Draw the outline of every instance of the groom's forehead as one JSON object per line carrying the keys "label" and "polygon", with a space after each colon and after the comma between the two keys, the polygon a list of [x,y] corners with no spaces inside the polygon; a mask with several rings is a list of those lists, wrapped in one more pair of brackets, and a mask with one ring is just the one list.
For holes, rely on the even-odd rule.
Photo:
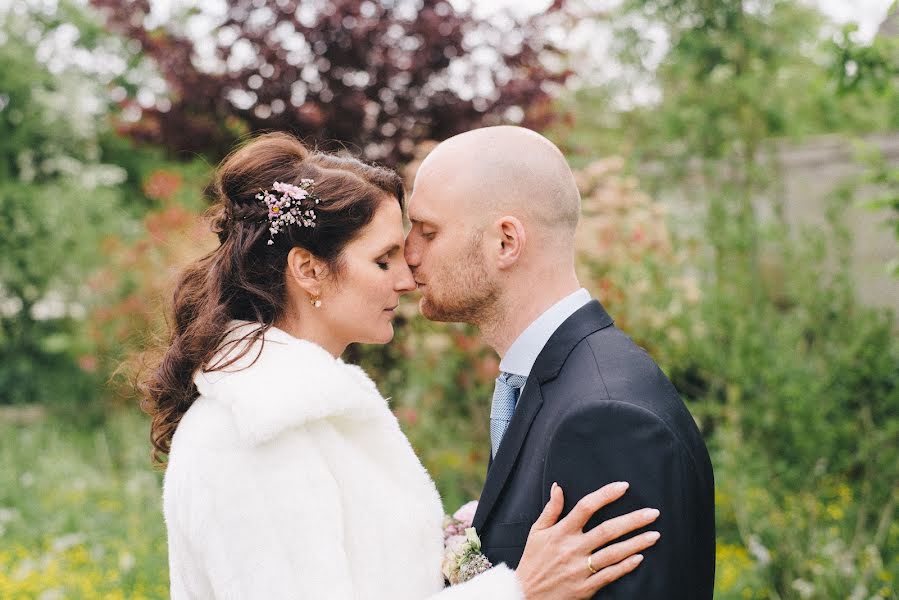
{"label": "groom's forehead", "polygon": [[465,190],[458,178],[454,180],[432,181],[425,186],[416,185],[411,194],[407,206],[407,212],[411,222],[436,223],[445,221],[461,210],[467,210],[467,199],[465,195]]}
{"label": "groom's forehead", "polygon": [[408,214],[409,218],[412,223],[434,223],[439,217],[439,207],[427,205],[423,205],[421,196],[419,195],[409,202],[408,209]]}

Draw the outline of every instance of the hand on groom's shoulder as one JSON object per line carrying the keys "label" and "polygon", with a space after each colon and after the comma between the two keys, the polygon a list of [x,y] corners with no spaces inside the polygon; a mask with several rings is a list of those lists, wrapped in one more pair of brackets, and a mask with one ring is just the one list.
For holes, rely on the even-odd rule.
{"label": "hand on groom's shoulder", "polygon": [[604,521],[643,507],[658,508],[662,514],[651,528],[662,533],[659,542],[645,552],[645,560],[640,568],[601,591],[601,598],[642,599],[711,599],[714,576],[714,498],[711,468],[704,448],[692,422],[685,428],[667,403],[681,403],[679,398],[650,402],[609,399],[603,392],[570,400],[550,440],[544,470],[544,488],[557,481],[565,493],[565,515],[569,512],[580,498],[611,482],[626,481],[631,485],[623,498],[598,512],[588,523],[587,530]]}

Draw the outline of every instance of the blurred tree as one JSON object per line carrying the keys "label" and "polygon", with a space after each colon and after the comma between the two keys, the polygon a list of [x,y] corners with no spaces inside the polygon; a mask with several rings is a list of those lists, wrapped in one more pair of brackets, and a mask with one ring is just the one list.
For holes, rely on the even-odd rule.
{"label": "blurred tree", "polygon": [[[899,530],[891,526],[896,506],[897,448],[890,442],[899,432],[899,351],[892,316],[859,305],[849,265],[851,238],[843,220],[848,196],[836,194],[819,210],[827,223],[810,232],[789,225],[783,216],[778,140],[828,132],[859,133],[897,128],[896,56],[892,42],[857,45],[848,29],[832,38],[824,18],[807,4],[785,0],[627,0],[613,23],[620,28],[615,57],[635,72],[633,86],[651,86],[646,104],[615,109],[615,88],[582,89],[566,98],[563,108],[576,115],[573,124],[553,131],[569,150],[628,152],[653,191],[685,200],[675,205],[699,249],[700,261],[691,265],[700,276],[701,301],[684,316],[702,327],[685,327],[687,346],[674,360],[663,354],[673,381],[705,425],[711,425],[718,495],[719,575],[716,598],[894,597],[892,587],[899,573]],[[897,174],[879,157],[850,187],[874,183],[886,192],[879,205],[895,206]],[[663,341],[673,327],[666,322],[652,338]],[[662,37],[665,51],[659,61],[650,60]],[[652,287],[665,291],[666,272]]]}
{"label": "blurred tree", "polygon": [[[139,42],[145,53],[155,60],[168,85],[169,97],[143,109],[143,118],[126,128],[135,138],[162,143],[173,152],[191,151],[218,157],[245,131],[282,129],[319,144],[346,143],[369,159],[396,164],[411,158],[416,141],[443,138],[486,122],[509,120],[539,127],[548,119],[549,84],[563,82],[569,74],[564,68],[551,69],[543,59],[558,50],[542,38],[536,21],[519,22],[514,29],[479,20],[445,0],[375,2],[370,0],[330,0],[318,2],[240,0],[228,3],[227,12],[207,37],[190,36],[175,21],[163,26],[151,25],[149,0],[92,0],[114,29]],[[556,2],[549,10],[559,10],[563,2]]]}
{"label": "blurred tree", "polygon": [[[615,20],[617,31],[615,57],[635,74],[632,85],[645,86],[651,81],[659,100],[614,111],[609,89],[580,90],[562,108],[580,117],[556,134],[569,149],[598,145],[607,152],[629,152],[635,164],[652,165],[656,178],[643,177],[651,191],[681,191],[702,228],[701,235],[712,259],[709,283],[716,286],[721,314],[721,344],[728,343],[735,329],[731,320],[746,310],[760,318],[759,307],[777,297],[783,283],[770,273],[781,269],[787,233],[778,140],[828,132],[869,132],[898,127],[894,40],[877,40],[874,45],[861,47],[853,43],[850,29],[830,39],[835,28],[813,7],[790,0],[766,0],[751,3],[740,0],[627,0]],[[663,36],[665,51],[657,61],[648,59],[654,52]]]}
{"label": "blurred tree", "polygon": [[[877,98],[887,111],[888,126],[893,129],[899,128],[899,0],[895,0],[877,36],[871,44],[859,44],[854,38],[855,26],[847,26],[831,43],[837,58],[834,62],[835,75],[839,83],[839,96],[855,100],[859,98]],[[873,148],[862,148],[860,160],[867,168],[865,173],[855,187],[873,183],[883,189],[883,194],[868,205],[875,210],[887,209],[890,214],[888,222],[899,240],[899,167],[891,166],[883,156]],[[899,258],[894,258],[887,267],[895,276],[899,276]],[[851,186],[844,189],[851,197],[853,190]]]}
{"label": "blurred tree", "polygon": [[[859,43],[855,37],[858,27],[854,24],[846,25],[830,43],[838,59],[833,64],[840,91],[843,94],[865,88],[879,94],[890,94],[896,100],[899,84],[899,0],[896,0],[889,10],[888,17],[881,26],[877,36],[868,44]],[[895,102],[890,105],[895,123],[899,123],[899,106]]]}
{"label": "blurred tree", "polygon": [[97,90],[89,79],[69,70],[54,74],[36,58],[36,40],[41,40],[42,24],[27,15],[6,13],[0,23],[0,232],[0,404],[60,400],[90,394],[94,363],[78,359],[87,348],[77,333],[77,320],[84,316],[87,293],[83,277],[102,260],[95,244],[121,220],[123,201],[120,185],[127,176],[123,169],[103,161],[99,138],[102,110],[95,102]]}
{"label": "blurred tree", "polygon": [[[119,310],[118,297],[127,297],[133,287],[133,273],[126,269],[95,274],[139,232],[143,212],[170,199],[166,191],[174,187],[158,174],[170,172],[193,183],[209,176],[206,164],[165,165],[158,150],[133,148],[133,141],[117,136],[108,123],[110,107],[105,101],[107,83],[126,80],[138,59],[79,6],[64,2],[54,7],[17,5],[0,11],[0,253],[0,404],[35,402],[83,408],[103,394],[102,382],[119,357],[98,355],[110,346],[109,337],[89,336],[87,318],[97,303],[105,304],[106,313]],[[176,199],[185,206],[200,209],[202,183],[181,190]],[[125,317],[135,323],[137,308]]]}
{"label": "blurred tree", "polygon": [[[612,83],[582,87],[567,95],[556,110],[576,117],[569,123],[561,122],[551,133],[572,153],[626,154],[636,163],[653,162],[667,167],[652,189],[691,178],[709,190],[726,186],[726,207],[718,207],[735,226],[745,222],[754,229],[753,197],[778,181],[778,166],[771,161],[778,139],[839,132],[855,134],[899,128],[899,87],[896,80],[897,38],[881,34],[869,45],[855,41],[853,24],[839,31],[815,8],[792,0],[767,0],[751,3],[738,0],[627,0],[611,22],[616,32],[612,55],[624,67]],[[623,98],[642,98],[642,103],[615,104]]]}

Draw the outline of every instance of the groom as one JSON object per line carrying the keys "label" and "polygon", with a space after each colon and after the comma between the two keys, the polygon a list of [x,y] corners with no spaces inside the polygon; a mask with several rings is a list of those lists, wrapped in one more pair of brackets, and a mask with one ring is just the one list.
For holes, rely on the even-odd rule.
{"label": "groom", "polygon": [[[578,284],[574,264],[574,241],[581,201],[573,176],[560,150],[540,135],[524,128],[501,126],[469,131],[441,143],[421,164],[408,205],[411,227],[404,254],[421,292],[421,312],[430,320],[473,323],[502,359],[491,406],[491,462],[474,522],[489,560],[518,566],[530,528],[548,500],[552,483],[557,481],[565,494],[565,515],[581,497],[613,481],[629,481],[630,489],[620,501],[598,512],[586,527],[642,507],[657,507],[662,513],[652,527],[663,534],[637,570],[602,590],[596,598],[664,600],[712,598],[715,560],[715,524],[712,465],[698,429],[674,387],[648,355],[615,326],[603,306]],[[590,575],[585,555],[584,576]]]}

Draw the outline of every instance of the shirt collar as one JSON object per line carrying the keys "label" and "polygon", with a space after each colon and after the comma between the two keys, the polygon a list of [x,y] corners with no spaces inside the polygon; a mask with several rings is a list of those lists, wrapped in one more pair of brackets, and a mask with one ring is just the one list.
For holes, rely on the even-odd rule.
{"label": "shirt collar", "polygon": [[523,331],[508,349],[499,366],[500,371],[528,377],[537,357],[549,339],[559,326],[573,314],[592,299],[587,289],[581,288],[557,302],[544,312]]}

